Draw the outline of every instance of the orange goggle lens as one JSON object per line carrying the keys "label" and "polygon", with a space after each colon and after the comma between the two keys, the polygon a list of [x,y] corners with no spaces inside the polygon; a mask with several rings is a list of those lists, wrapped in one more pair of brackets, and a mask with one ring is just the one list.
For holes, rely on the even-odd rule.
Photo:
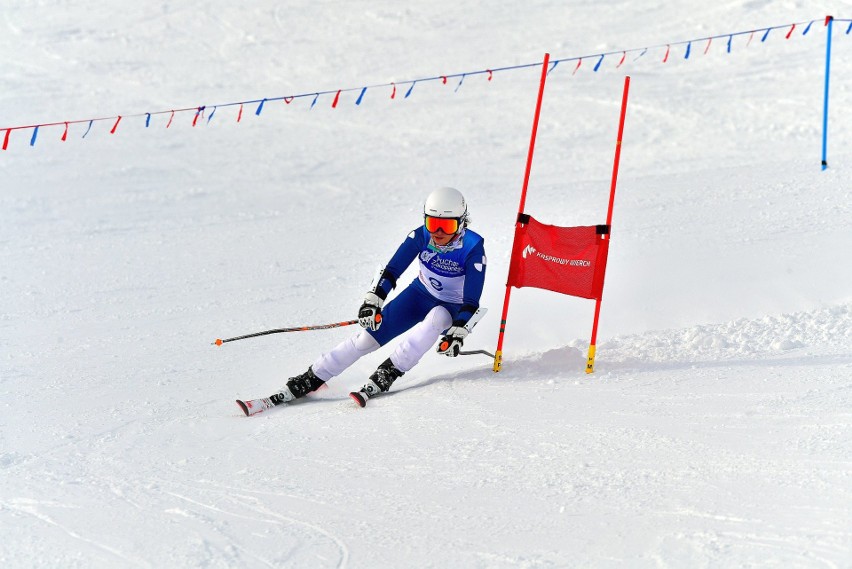
{"label": "orange goggle lens", "polygon": [[430,233],[434,233],[441,229],[444,233],[449,235],[454,234],[459,230],[459,220],[456,218],[442,218],[427,216],[425,216],[425,226]]}

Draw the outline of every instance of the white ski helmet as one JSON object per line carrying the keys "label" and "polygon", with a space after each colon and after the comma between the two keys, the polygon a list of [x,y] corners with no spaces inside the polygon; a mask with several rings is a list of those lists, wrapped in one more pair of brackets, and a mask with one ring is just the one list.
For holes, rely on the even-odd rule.
{"label": "white ski helmet", "polygon": [[465,199],[461,192],[454,188],[448,187],[443,187],[437,189],[430,193],[425,202],[424,211],[425,216],[444,218],[455,218],[459,220],[459,226],[463,227],[468,220],[468,211]]}

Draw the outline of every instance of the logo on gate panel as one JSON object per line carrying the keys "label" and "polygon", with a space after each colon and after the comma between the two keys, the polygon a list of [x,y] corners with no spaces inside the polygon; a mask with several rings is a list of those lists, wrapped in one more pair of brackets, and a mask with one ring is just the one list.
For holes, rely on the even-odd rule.
{"label": "logo on gate panel", "polygon": [[586,267],[591,267],[591,261],[583,259],[566,259],[542,253],[538,251],[531,245],[527,245],[522,253],[522,257],[526,259],[528,255],[537,257],[545,261],[563,265]]}

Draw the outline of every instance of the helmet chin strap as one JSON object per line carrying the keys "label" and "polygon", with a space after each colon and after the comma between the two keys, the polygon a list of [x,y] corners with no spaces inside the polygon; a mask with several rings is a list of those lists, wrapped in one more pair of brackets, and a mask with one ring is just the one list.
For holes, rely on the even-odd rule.
{"label": "helmet chin strap", "polygon": [[462,240],[465,230],[463,226],[446,245],[439,245],[435,243],[434,236],[430,236],[430,247],[440,252],[446,252],[454,250],[462,246]]}

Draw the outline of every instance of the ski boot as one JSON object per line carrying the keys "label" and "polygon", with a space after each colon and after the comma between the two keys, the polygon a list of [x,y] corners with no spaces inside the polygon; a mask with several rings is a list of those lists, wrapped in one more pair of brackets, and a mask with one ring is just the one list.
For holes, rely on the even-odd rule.
{"label": "ski boot", "polygon": [[310,366],[307,371],[288,380],[286,385],[277,393],[270,396],[271,397],[247,401],[243,401],[237,400],[237,403],[246,415],[250,416],[261,412],[272,407],[286,403],[305,396],[308,393],[314,391],[326,382],[316,376]]}
{"label": "ski boot", "polygon": [[307,371],[288,380],[286,385],[277,393],[273,395],[269,398],[274,405],[279,405],[297,399],[301,398],[322,386],[325,382],[315,375],[310,366]]}
{"label": "ski boot", "polygon": [[405,374],[394,366],[390,359],[386,359],[383,363],[379,365],[377,369],[370,377],[368,382],[359,391],[350,393],[350,397],[361,407],[365,407],[368,399],[388,390],[396,379]]}

